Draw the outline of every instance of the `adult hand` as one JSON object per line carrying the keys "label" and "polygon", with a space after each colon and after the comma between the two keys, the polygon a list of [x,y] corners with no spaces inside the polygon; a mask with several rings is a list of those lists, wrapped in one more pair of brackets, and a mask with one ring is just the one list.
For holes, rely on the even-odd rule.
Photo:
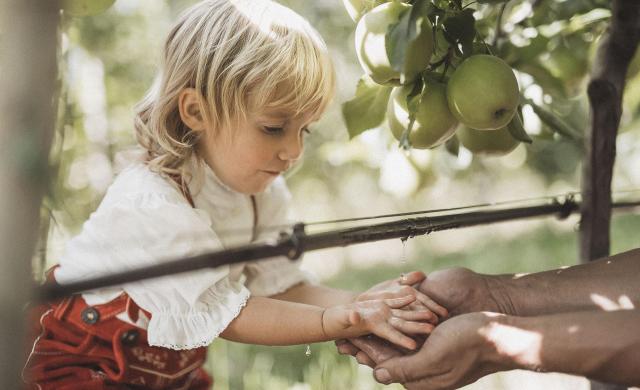
{"label": "adult hand", "polygon": [[[491,373],[514,368],[507,363],[503,362],[495,348],[483,335],[494,317],[501,315],[493,313],[472,313],[458,316],[448,320],[437,326],[418,352],[411,355],[393,357],[378,364],[374,372],[375,378],[381,383],[388,384],[394,382],[402,383],[407,389],[414,390],[424,389],[435,390],[455,389],[473,382],[482,377]],[[373,356],[377,356],[373,351],[369,351]]]}
{"label": "adult hand", "polygon": [[383,362],[393,357],[404,356],[408,351],[398,347],[381,338],[371,335],[356,338],[345,340],[338,340],[335,342],[339,353],[354,356],[359,363],[374,368],[378,364]]}
{"label": "adult hand", "polygon": [[512,314],[510,302],[508,295],[504,293],[501,276],[479,274],[465,268],[451,268],[429,273],[417,289],[448,309],[450,316],[483,311]]}

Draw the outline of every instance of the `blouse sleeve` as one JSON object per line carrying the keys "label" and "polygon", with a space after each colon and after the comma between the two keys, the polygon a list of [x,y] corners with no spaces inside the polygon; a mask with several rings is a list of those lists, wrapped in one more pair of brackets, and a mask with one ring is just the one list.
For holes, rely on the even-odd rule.
{"label": "blouse sleeve", "polygon": [[[159,193],[148,193],[97,210],[84,225],[82,233],[69,243],[59,270],[84,278],[108,273],[119,272],[222,249],[222,244],[212,229],[209,217],[204,211],[193,208],[178,196],[174,197]],[[152,314],[148,327],[148,341],[150,345],[178,349],[190,349],[210,344],[239,313],[246,303],[251,292],[241,283],[229,279],[229,265],[127,284],[123,288],[140,307]],[[56,271],[56,278],[65,274]]]}
{"label": "blouse sleeve", "polygon": [[[245,266],[246,284],[252,295],[259,296],[269,296],[281,293],[299,283],[314,281],[314,277],[299,268],[300,260],[292,261],[285,256],[278,256],[271,258],[250,263]],[[288,226],[293,222],[289,215],[291,195],[286,186],[283,179],[279,178],[273,184],[269,191],[259,203],[261,210],[259,219],[260,223],[258,241],[272,241],[278,238],[279,232],[267,228],[271,226]]]}

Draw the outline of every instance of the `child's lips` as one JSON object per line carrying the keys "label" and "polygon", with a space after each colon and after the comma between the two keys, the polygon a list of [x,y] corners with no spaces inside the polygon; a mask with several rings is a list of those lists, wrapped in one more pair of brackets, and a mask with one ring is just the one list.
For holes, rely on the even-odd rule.
{"label": "child's lips", "polygon": [[268,174],[273,176],[277,176],[281,174],[283,172],[281,171],[273,171],[265,170],[262,172],[264,172]]}

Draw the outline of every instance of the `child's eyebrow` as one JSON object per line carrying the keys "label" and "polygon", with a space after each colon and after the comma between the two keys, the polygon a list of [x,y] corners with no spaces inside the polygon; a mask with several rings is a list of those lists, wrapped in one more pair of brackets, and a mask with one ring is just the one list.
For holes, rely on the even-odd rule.
{"label": "child's eyebrow", "polygon": [[264,112],[259,115],[260,118],[269,119],[281,120],[285,122],[286,123],[290,117],[290,114],[283,111],[279,112]]}

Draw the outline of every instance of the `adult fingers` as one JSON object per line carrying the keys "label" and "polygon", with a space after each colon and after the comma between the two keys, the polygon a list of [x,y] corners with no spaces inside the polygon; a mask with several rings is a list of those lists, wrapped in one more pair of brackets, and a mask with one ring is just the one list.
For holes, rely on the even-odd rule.
{"label": "adult fingers", "polygon": [[394,328],[400,331],[405,334],[429,334],[433,331],[434,327],[432,324],[421,322],[407,321],[403,319],[397,317],[393,317],[388,321]]}
{"label": "adult fingers", "polygon": [[374,361],[365,353],[363,351],[359,351],[355,356],[355,357],[359,364],[370,366],[368,367],[374,368],[376,365],[375,361]]}
{"label": "adult fingers", "polygon": [[416,293],[416,301],[418,301],[442,318],[446,318],[449,314],[447,309],[436,302],[428,296],[421,292]]}
{"label": "adult fingers", "polygon": [[430,368],[425,356],[420,352],[424,350],[424,346],[418,353],[412,355],[397,357],[388,360],[377,365],[374,371],[374,377],[379,383],[387,384],[395,382],[402,383],[407,383],[425,379],[430,377]]}
{"label": "adult fingers", "polygon": [[369,356],[374,361],[378,364],[391,358],[404,355],[405,353],[385,340],[372,336],[365,336],[352,339],[348,339],[351,343]]}
{"label": "adult fingers", "polygon": [[344,339],[340,339],[335,341],[336,346],[339,353],[344,355],[348,355],[355,356],[361,350],[349,341]]}

